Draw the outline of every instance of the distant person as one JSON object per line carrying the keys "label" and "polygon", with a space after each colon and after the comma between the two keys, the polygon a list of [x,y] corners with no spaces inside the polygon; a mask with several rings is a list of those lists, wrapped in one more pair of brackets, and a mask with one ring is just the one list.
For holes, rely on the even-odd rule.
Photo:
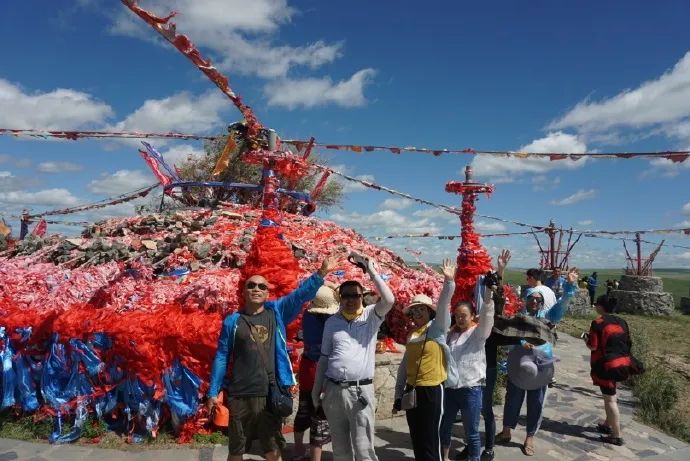
{"label": "distant person", "polygon": [[557,299],[561,298],[563,294],[563,287],[565,283],[565,277],[562,276],[560,268],[557,267],[553,269],[552,274],[548,277],[544,283],[547,287],[551,288],[555,295]]}
{"label": "distant person", "polygon": [[578,287],[582,289],[588,289],[587,277],[585,275],[578,283]]}
{"label": "distant person", "polygon": [[614,284],[612,280],[608,279],[606,282],[606,296],[609,296],[614,287]]}
{"label": "distant person", "polygon": [[619,280],[614,280],[614,290],[618,290],[619,288]]}
{"label": "distant person", "polygon": [[606,443],[622,446],[624,442],[621,436],[620,419],[616,396],[617,381],[622,381],[626,379],[632,374],[642,373],[642,366],[631,354],[632,343],[629,332],[629,328],[625,320],[614,315],[616,304],[616,299],[601,295],[595,302],[595,309],[599,316],[591,323],[590,332],[582,336],[591,352],[591,375],[593,384],[598,385],[603,395],[606,418],[605,422],[597,424],[597,431],[602,433],[601,440]]}
{"label": "distant person", "polygon": [[597,277],[597,272],[593,272],[591,276],[589,276],[587,280],[589,296],[590,296],[590,302],[593,306],[594,303],[596,290],[598,284]]}
{"label": "distant person", "polygon": [[541,280],[543,273],[542,269],[533,268],[526,271],[526,281],[530,288],[534,288],[537,291],[542,294],[544,309],[551,309],[557,302],[556,296],[552,289],[542,284]]}

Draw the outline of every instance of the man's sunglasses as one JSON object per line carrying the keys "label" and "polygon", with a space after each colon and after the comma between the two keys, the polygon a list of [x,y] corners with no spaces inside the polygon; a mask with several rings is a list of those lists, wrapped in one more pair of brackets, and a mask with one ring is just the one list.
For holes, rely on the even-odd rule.
{"label": "man's sunglasses", "polygon": [[362,297],[363,295],[364,294],[354,293],[344,293],[340,295],[341,299],[358,299]]}
{"label": "man's sunglasses", "polygon": [[269,286],[265,285],[267,284],[252,282],[251,281],[246,283],[245,287],[247,288],[245,289],[253,289],[257,288],[262,291],[267,291]]}

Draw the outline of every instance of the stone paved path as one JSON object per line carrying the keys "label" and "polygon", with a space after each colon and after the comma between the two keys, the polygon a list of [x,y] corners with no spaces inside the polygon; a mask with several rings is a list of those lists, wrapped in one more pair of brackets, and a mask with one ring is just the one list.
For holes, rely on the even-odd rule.
{"label": "stone paved path", "polygon": [[[561,360],[557,367],[557,384],[548,392],[543,424],[536,438],[536,455],[531,458],[535,461],[595,460],[599,461],[632,460],[665,460],[690,461],[690,446],[659,431],[632,420],[633,406],[630,390],[623,389],[619,393],[619,404],[622,416],[625,445],[621,447],[609,446],[600,442],[592,427],[603,415],[603,405],[598,389],[592,386],[589,376],[589,353],[580,340],[561,333],[562,338],[559,342],[556,351]],[[198,460],[202,461],[225,460],[227,456],[227,448],[222,446],[200,449],[136,450],[121,451],[74,446],[53,446],[46,444],[0,439],[0,461],[26,460],[39,461],[47,460],[64,461],[94,460],[113,461],[158,460]],[[379,422],[377,429],[377,451],[380,461],[413,460],[406,420],[400,417]],[[524,439],[524,426],[520,425],[513,433],[513,441],[510,445],[496,447],[496,461],[527,459],[520,451],[520,444]],[[462,434],[461,425],[456,425],[454,447],[459,446]],[[289,435],[285,461],[290,459],[293,439]],[[496,406],[497,424],[500,429],[501,408]],[[259,456],[249,455],[247,459],[263,459]],[[328,453],[322,458],[327,461],[333,458]]]}

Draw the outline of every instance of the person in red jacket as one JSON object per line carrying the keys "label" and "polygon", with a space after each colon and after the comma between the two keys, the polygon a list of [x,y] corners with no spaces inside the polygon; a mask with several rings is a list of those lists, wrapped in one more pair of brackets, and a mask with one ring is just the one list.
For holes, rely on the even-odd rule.
{"label": "person in red jacket", "polygon": [[599,316],[592,322],[589,333],[582,334],[591,352],[591,375],[593,383],[599,386],[603,395],[606,418],[605,422],[597,424],[597,430],[602,433],[601,440],[606,443],[618,445],[623,445],[620,427],[620,418],[616,395],[617,382],[627,379],[630,375],[641,372],[641,364],[631,356],[631,342],[628,325],[624,319],[614,315],[616,304],[616,300],[603,295],[595,301],[595,308]]}

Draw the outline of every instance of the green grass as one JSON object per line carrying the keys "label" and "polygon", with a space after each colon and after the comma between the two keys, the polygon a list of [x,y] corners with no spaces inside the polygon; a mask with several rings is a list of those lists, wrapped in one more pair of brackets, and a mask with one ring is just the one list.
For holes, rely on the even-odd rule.
{"label": "green grass", "polygon": [[33,416],[23,416],[17,417],[10,408],[0,413],[0,438],[14,439],[27,441],[46,440],[53,430],[52,420],[47,418],[42,420],[34,421]]}
{"label": "green grass", "polygon": [[[675,307],[679,307],[681,297],[690,297],[690,270],[684,269],[658,269],[654,271],[654,275],[662,278],[665,291],[673,295]],[[618,279],[624,274],[624,270],[620,269],[580,269],[580,278],[591,273],[596,271],[598,274],[598,284],[596,292],[596,296],[602,295],[606,293],[606,280],[609,279],[613,280]],[[511,285],[520,285],[525,284],[526,279],[525,274],[526,269],[506,269],[504,276],[504,280]]]}

